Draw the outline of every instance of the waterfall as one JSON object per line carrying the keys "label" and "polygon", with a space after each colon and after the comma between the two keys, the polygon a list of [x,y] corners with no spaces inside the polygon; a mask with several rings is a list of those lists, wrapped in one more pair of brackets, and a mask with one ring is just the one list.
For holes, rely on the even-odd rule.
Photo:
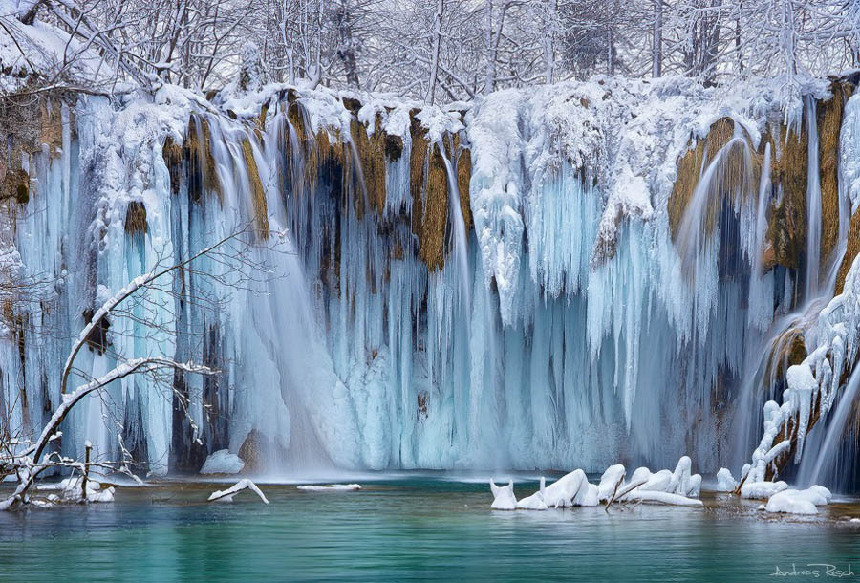
{"label": "waterfall", "polygon": [[[681,92],[659,80],[660,87],[615,98],[599,83],[531,96],[519,91],[493,94],[467,114],[433,108],[415,115],[412,103],[369,102],[355,112],[335,92],[273,93],[262,117],[154,103],[116,110],[103,100],[83,97],[74,124],[57,156],[34,155],[28,170],[40,187],[16,219],[15,245],[28,272],[53,276],[57,309],[43,312],[35,299],[28,308],[33,317],[21,360],[16,341],[0,344],[3,402],[14,402],[18,374],[29,406],[11,411],[16,424],[36,426],[59,397],[56,380],[35,373],[57,367],[89,307],[159,261],[176,262],[245,225],[251,225],[244,257],[255,273],[239,286],[237,265],[208,257],[130,307],[131,319],[111,321],[108,350],[84,350],[77,365],[85,375],[99,374],[125,355],[164,353],[209,364],[223,372],[214,380],[177,376],[166,385],[189,400],[186,412],[147,379],[124,379],[75,412],[63,447],[75,455],[78,442],[93,441],[101,458],[118,458],[126,449],[152,472],[193,471],[217,448],[252,457],[257,470],[274,476],[326,468],[601,468],[620,459],[662,468],[688,453],[704,472],[746,460],[760,431],[763,400],[783,398],[785,356],[803,339],[809,353],[817,347],[815,327],[833,293],[848,240],[847,187],[840,189],[839,235],[831,258],[814,257],[830,220],[822,210],[815,100],[806,100],[807,165],[805,255],[774,257],[786,198],[784,150],[745,109],[726,113],[710,93]],[[155,333],[143,329],[148,305],[159,305]],[[142,208],[145,226],[125,229],[125,222]],[[637,113],[619,123],[616,98]],[[54,338],[39,337],[36,324],[60,331]],[[835,448],[814,430],[809,442]]]}
{"label": "waterfall", "polygon": [[807,301],[816,296],[819,290],[819,271],[821,263],[821,222],[822,218],[818,131],[815,99],[807,98],[805,115],[807,123],[808,155],[807,174],[806,213],[808,226],[806,240],[806,280],[805,297]]}
{"label": "waterfall", "polygon": [[[808,456],[801,465],[798,477],[799,482],[806,485],[825,484],[832,487],[837,485],[836,481],[828,477],[826,473],[829,472],[832,476],[838,451],[843,447],[846,431],[849,421],[849,417],[856,406],[855,401],[860,393],[860,368],[855,368],[849,379],[845,390],[834,412],[830,414],[827,422],[817,434],[826,435],[821,446],[812,450],[817,452],[815,456]],[[826,434],[821,431],[826,429]]]}

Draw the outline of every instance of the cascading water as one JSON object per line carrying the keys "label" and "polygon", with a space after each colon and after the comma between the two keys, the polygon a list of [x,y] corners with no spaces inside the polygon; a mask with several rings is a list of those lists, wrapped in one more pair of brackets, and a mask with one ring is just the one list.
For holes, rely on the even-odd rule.
{"label": "cascading water", "polygon": [[819,269],[821,262],[821,213],[821,196],[818,131],[815,99],[806,98],[806,111],[808,150],[806,202],[806,214],[808,227],[807,231],[806,260],[806,282],[805,297],[807,302],[818,295],[820,286],[819,277]]}

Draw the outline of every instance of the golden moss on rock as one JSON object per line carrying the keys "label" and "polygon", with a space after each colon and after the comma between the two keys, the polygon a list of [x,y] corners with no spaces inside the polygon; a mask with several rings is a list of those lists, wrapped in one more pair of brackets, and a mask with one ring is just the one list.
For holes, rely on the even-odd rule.
{"label": "golden moss on rock", "polygon": [[836,246],[839,232],[839,195],[838,174],[840,133],[845,103],[850,96],[852,88],[849,84],[835,81],[830,86],[832,97],[818,103],[818,120],[820,179],[822,210],[821,261],[826,264]]}
{"label": "golden moss on rock", "polygon": [[448,218],[447,179],[444,163],[438,145],[433,144],[430,148],[430,154],[427,167],[427,176],[426,187],[413,202],[413,231],[418,236],[419,244],[419,257],[428,267],[430,271],[440,270],[444,263],[445,245],[445,232]]}
{"label": "golden moss on rock", "polygon": [[223,194],[211,148],[211,136],[208,121],[203,117],[192,115],[189,119],[185,140],[183,146],[183,156],[185,160],[186,177],[189,196],[193,202],[201,202],[206,192],[214,193],[218,196],[219,202],[223,203]]}
{"label": "golden moss on rock", "polygon": [[793,128],[786,134],[786,126],[781,126],[779,139],[771,142],[776,153],[772,158],[771,181],[782,189],[782,199],[773,205],[765,239],[772,245],[772,264],[765,264],[765,270],[777,264],[792,269],[798,269],[805,252],[806,236],[806,196],[808,157],[807,136],[804,129],[799,135]]}
{"label": "golden moss on rock", "polygon": [[131,201],[127,207],[124,225],[125,232],[130,235],[141,233],[147,232],[147,215],[145,207],[141,201]]}
{"label": "golden moss on rock", "polygon": [[170,180],[171,192],[175,195],[179,193],[181,185],[182,175],[182,168],[183,148],[171,138],[167,137],[162,146],[162,157],[167,168]]}
{"label": "golden moss on rock", "polygon": [[[687,151],[677,162],[677,170],[675,183],[668,202],[668,209],[671,231],[674,240],[677,236],[683,217],[697,187],[702,169],[712,162],[718,153],[732,138],[734,134],[734,121],[729,118],[720,118],[711,125],[707,138],[696,142],[691,141]],[[708,223],[713,225],[713,220]]]}
{"label": "golden moss on rock", "polygon": [[860,252],[860,209],[852,215],[850,221],[848,239],[846,252],[837,274],[835,294],[839,294],[843,291],[848,272],[852,264],[854,259]]}
{"label": "golden moss on rock", "polygon": [[413,201],[419,201],[423,193],[427,162],[427,157],[429,148],[429,144],[426,138],[426,131],[421,125],[420,121],[415,117],[417,110],[410,111],[411,126],[410,130],[412,143],[410,158],[410,194]]}
{"label": "golden moss on rock", "polygon": [[386,198],[385,159],[386,140],[382,131],[380,121],[377,117],[373,134],[369,137],[363,124],[353,117],[351,124],[351,133],[361,166],[361,175],[364,181],[364,187],[369,204],[380,213],[384,210]]}
{"label": "golden moss on rock", "polygon": [[247,171],[248,180],[250,191],[249,193],[254,213],[254,219],[256,226],[256,232],[259,237],[264,240],[268,238],[269,234],[269,225],[267,203],[263,186],[259,172],[253,153],[253,149],[249,139],[245,138],[242,142],[243,155]]}
{"label": "golden moss on rock", "polygon": [[456,165],[456,169],[457,175],[456,179],[460,196],[460,201],[463,219],[466,232],[468,233],[471,227],[472,221],[470,202],[470,183],[472,166],[471,163],[471,154],[470,150],[462,145],[459,133],[454,138],[455,151],[457,152]]}
{"label": "golden moss on rock", "polygon": [[385,151],[387,159],[392,162],[395,162],[399,160],[402,154],[403,148],[403,141],[401,137],[396,135],[391,135],[385,134]]}
{"label": "golden moss on rock", "polygon": [[30,197],[30,178],[26,171],[21,169],[11,171],[7,171],[0,184],[0,200],[10,200],[22,205],[28,204]]}

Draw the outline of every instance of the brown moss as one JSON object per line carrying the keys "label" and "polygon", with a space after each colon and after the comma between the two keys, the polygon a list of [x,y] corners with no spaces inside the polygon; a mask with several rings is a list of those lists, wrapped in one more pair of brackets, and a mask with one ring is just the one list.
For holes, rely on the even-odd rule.
{"label": "brown moss", "polygon": [[807,355],[804,330],[798,328],[791,328],[786,330],[772,342],[765,372],[764,378],[778,382],[785,378],[785,374],[789,366],[801,363]]}
{"label": "brown moss", "polygon": [[[673,240],[676,238],[685,212],[697,187],[702,169],[711,163],[723,146],[731,140],[734,134],[734,121],[729,118],[720,118],[711,125],[706,139],[695,142],[691,141],[686,152],[677,162],[676,180],[668,202],[668,209],[670,224]],[[715,221],[710,221],[711,226]]]}
{"label": "brown moss", "polygon": [[385,139],[378,116],[375,123],[375,130],[372,136],[368,136],[365,127],[357,119],[353,118],[351,124],[351,133],[361,166],[361,175],[364,180],[364,187],[369,203],[381,214],[384,209],[386,200],[385,161]]}
{"label": "brown moss", "polygon": [[357,113],[361,107],[361,103],[358,99],[350,97],[346,97],[342,100],[345,108],[354,114],[358,114]]}
{"label": "brown moss", "polygon": [[181,185],[183,151],[182,146],[176,143],[171,137],[167,137],[162,146],[162,157],[169,173],[171,190],[174,195],[179,193]]}
{"label": "brown moss", "polygon": [[839,140],[845,102],[850,95],[851,86],[835,81],[830,86],[832,98],[818,103],[818,120],[820,179],[822,210],[821,261],[826,265],[837,243],[839,228],[839,188],[838,184]]}
{"label": "brown moss", "polygon": [[424,183],[426,175],[427,158],[429,147],[429,143],[426,138],[426,131],[421,125],[420,121],[415,117],[417,110],[410,111],[411,126],[410,130],[412,142],[410,157],[410,194],[413,201],[416,202],[420,200],[424,187]]}
{"label": "brown moss", "polygon": [[124,225],[125,232],[130,235],[141,233],[147,232],[147,215],[145,207],[142,202],[136,201],[131,201],[127,207]]}
{"label": "brown moss", "polygon": [[262,105],[260,115],[256,118],[256,122],[259,129],[265,130],[268,111],[269,107],[269,103],[267,102]]}
{"label": "brown moss", "polygon": [[63,123],[60,103],[54,100],[50,96],[45,98],[40,99],[39,110],[39,143],[47,145],[52,156],[54,156],[61,150],[62,146]]}
{"label": "brown moss", "polygon": [[289,105],[287,111],[287,116],[290,123],[296,133],[299,143],[305,144],[308,139],[305,122],[301,107],[297,102],[293,101]]}
{"label": "brown moss", "polygon": [[447,177],[439,146],[434,144],[431,148],[430,156],[428,162],[426,187],[413,204],[413,230],[418,237],[419,245],[419,257],[428,267],[430,271],[440,270],[444,263],[445,241],[445,234],[448,217],[447,184]]}
{"label": "brown moss", "polygon": [[860,252],[860,209],[850,218],[849,231],[846,252],[837,274],[835,294],[839,295],[843,291],[848,272],[855,258]]}
{"label": "brown moss", "polygon": [[471,153],[469,149],[462,146],[459,134],[455,138],[455,148],[458,152],[456,160],[457,181],[461,207],[466,232],[468,233],[471,227],[472,221],[470,202],[470,183],[472,166],[471,161]]}
{"label": "brown moss", "polygon": [[214,193],[218,196],[219,202],[223,203],[223,194],[211,148],[211,134],[207,119],[192,114],[189,119],[185,140],[183,146],[183,154],[185,161],[186,178],[189,196],[193,202],[201,202],[206,192]]}
{"label": "brown moss", "polygon": [[255,159],[254,159],[252,146],[249,139],[245,138],[242,142],[242,147],[244,159],[246,166],[250,191],[251,202],[253,207],[256,230],[258,237],[264,240],[268,238],[269,234],[269,225],[267,203],[263,186]]}
{"label": "brown moss", "polygon": [[385,152],[389,161],[394,162],[398,161],[402,155],[403,147],[403,141],[399,136],[386,134],[385,139]]}
{"label": "brown moss", "polygon": [[806,227],[806,197],[808,154],[807,149],[807,136],[804,130],[798,135],[794,128],[786,135],[786,128],[781,126],[779,140],[774,144],[776,155],[772,158],[771,178],[773,183],[779,185],[782,191],[782,201],[773,205],[765,239],[773,246],[773,263],[792,269],[798,269],[805,251]]}
{"label": "brown moss", "polygon": [[0,185],[0,200],[11,200],[19,204],[24,205],[29,202],[30,194],[30,178],[26,171],[22,169],[7,171]]}
{"label": "brown moss", "polygon": [[[305,180],[308,185],[314,185],[320,177],[329,180],[333,186],[341,189],[344,193],[348,191],[345,182],[352,179],[352,170],[351,155],[347,156],[347,146],[340,138],[338,132],[334,132],[333,136],[329,134],[328,130],[324,129],[317,134],[315,139],[307,143],[307,153],[304,166]],[[359,200],[355,203],[360,207],[363,201]]]}

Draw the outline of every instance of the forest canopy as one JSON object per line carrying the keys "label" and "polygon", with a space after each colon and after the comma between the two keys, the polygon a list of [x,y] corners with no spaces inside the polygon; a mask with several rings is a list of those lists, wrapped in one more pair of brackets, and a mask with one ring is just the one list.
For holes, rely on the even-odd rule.
{"label": "forest canopy", "polygon": [[636,77],[675,74],[693,76],[715,85],[740,76],[818,76],[840,72],[860,65],[860,3],[855,0],[241,0],[1,0],[0,26],[11,39],[0,53],[0,66],[6,75],[16,68],[15,48],[28,59],[20,30],[39,21],[65,31],[71,37],[56,64],[59,73],[67,73],[77,53],[96,51],[116,76],[139,83],[168,82],[201,91],[224,88],[250,50],[259,64],[261,80],[395,93],[433,103],[465,100],[499,89],[607,74]]}

